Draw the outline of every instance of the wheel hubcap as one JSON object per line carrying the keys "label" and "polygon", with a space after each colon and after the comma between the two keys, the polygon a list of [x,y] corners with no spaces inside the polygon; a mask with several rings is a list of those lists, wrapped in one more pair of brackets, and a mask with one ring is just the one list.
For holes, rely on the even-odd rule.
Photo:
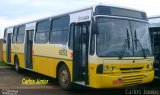
{"label": "wheel hubcap", "polygon": [[18,65],[16,63],[15,67],[17,71],[18,69]]}
{"label": "wheel hubcap", "polygon": [[61,80],[63,84],[67,84],[68,82],[68,74],[66,70],[63,70],[61,74]]}

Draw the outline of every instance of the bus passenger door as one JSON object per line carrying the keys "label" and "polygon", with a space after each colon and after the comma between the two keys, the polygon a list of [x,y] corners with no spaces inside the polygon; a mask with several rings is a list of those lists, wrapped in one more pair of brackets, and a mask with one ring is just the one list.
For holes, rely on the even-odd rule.
{"label": "bus passenger door", "polygon": [[84,23],[80,23],[76,24],[74,29],[73,36],[74,34],[73,39],[73,81],[77,81],[75,82],[79,81],[80,82],[85,81],[85,85],[89,84],[88,83],[88,48],[89,36],[88,25],[90,25],[86,22]]}
{"label": "bus passenger door", "polygon": [[152,47],[154,56],[154,71],[155,69],[154,75],[155,73],[155,78],[160,78],[160,28],[158,27],[155,28],[154,26],[154,28],[150,28],[150,34]]}
{"label": "bus passenger door", "polygon": [[11,39],[12,33],[8,33],[10,34],[7,34],[7,38],[6,49],[6,56],[7,62],[9,62],[10,64],[11,60]]}
{"label": "bus passenger door", "polygon": [[26,32],[25,45],[25,50],[24,48],[25,56],[25,67],[29,69],[33,69],[33,65],[32,62],[33,64],[32,59],[32,52],[33,40],[34,30],[27,30]]}

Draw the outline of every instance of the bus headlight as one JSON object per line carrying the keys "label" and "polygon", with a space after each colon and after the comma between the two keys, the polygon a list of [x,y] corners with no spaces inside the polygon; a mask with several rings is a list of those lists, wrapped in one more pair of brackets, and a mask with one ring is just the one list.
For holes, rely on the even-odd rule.
{"label": "bus headlight", "polygon": [[112,65],[110,68],[110,71],[113,71],[114,69],[114,67]]}
{"label": "bus headlight", "polygon": [[109,66],[104,66],[104,70],[107,71],[109,68]]}
{"label": "bus headlight", "polygon": [[149,64],[145,67],[148,69],[153,69],[153,67],[151,63],[149,66]]}
{"label": "bus headlight", "polygon": [[149,69],[153,69],[153,66],[151,65],[150,64]]}
{"label": "bus headlight", "polygon": [[149,65],[147,65],[146,67],[148,70],[149,66]]}

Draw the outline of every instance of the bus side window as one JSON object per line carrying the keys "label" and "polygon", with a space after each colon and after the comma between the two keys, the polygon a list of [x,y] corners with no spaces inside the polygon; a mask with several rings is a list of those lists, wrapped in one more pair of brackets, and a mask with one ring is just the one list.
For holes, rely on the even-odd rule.
{"label": "bus side window", "polygon": [[68,41],[69,27],[69,16],[67,16],[69,15],[58,18],[52,19],[52,26],[50,36],[50,43],[53,44],[62,44],[66,45]]}
{"label": "bus side window", "polygon": [[92,18],[93,22],[92,20],[91,32],[92,30],[91,34],[90,47],[90,55],[94,55],[95,51],[95,34],[97,34],[97,27],[96,20],[95,22]]}
{"label": "bus side window", "polygon": [[91,40],[90,44],[91,42],[90,47],[90,55],[94,55],[95,49],[95,35],[92,34],[91,36]]}
{"label": "bus side window", "polygon": [[69,48],[72,49],[73,49],[73,32],[75,28],[75,24],[71,24],[70,28],[69,41]]}
{"label": "bus side window", "polygon": [[4,43],[6,43],[6,37],[7,29],[5,29],[4,34],[3,44]]}
{"label": "bus side window", "polygon": [[19,44],[23,44],[24,40],[25,29],[25,25],[22,25],[18,27],[17,36],[17,43]]}
{"label": "bus side window", "polygon": [[14,27],[13,35],[12,39],[12,43],[16,43],[17,39],[17,27]]}
{"label": "bus side window", "polygon": [[35,38],[35,43],[42,44],[44,44],[48,42],[49,38],[50,27],[51,23],[50,19],[46,19],[48,20],[44,20],[37,23],[37,26]]}

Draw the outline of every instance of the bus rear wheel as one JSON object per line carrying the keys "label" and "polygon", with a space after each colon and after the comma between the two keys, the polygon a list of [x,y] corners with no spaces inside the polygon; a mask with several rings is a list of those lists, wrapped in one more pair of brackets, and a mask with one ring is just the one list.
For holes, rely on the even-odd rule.
{"label": "bus rear wheel", "polygon": [[68,67],[66,65],[62,65],[59,70],[58,75],[58,80],[61,88],[67,90],[71,89],[72,86],[71,81],[70,73]]}
{"label": "bus rear wheel", "polygon": [[15,58],[14,64],[15,70],[16,72],[20,72],[19,63],[19,62],[18,58]]}

